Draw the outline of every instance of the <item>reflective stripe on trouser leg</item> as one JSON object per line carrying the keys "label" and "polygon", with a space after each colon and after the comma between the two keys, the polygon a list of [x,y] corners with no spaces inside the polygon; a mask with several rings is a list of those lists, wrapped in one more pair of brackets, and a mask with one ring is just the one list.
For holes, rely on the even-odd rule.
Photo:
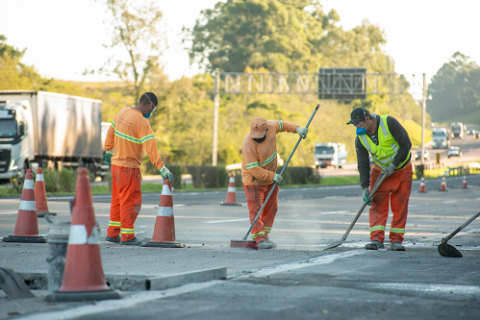
{"label": "reflective stripe on trouser leg", "polygon": [[115,175],[113,173],[115,165],[111,165],[112,177],[112,195],[110,211],[110,222],[118,222],[118,225],[113,225],[109,223],[107,230],[107,236],[114,238],[118,237],[120,233],[120,209],[119,194],[119,190],[116,179]]}
{"label": "reflective stripe on trouser leg", "polygon": [[118,189],[120,208],[121,234],[121,241],[128,241],[135,238],[135,231],[134,224],[140,211],[141,205],[141,177],[139,168],[129,168],[112,165],[112,173],[116,178]]}
{"label": "reflective stripe on trouser leg", "polygon": [[[272,226],[278,207],[278,188],[276,188],[269,201],[266,205],[258,220],[252,229],[252,237],[256,242],[264,241],[268,232],[264,225]],[[247,200],[247,204],[249,212],[250,223],[253,223],[254,220],[263,203],[274,184],[267,186],[247,186],[243,185],[244,190]]]}
{"label": "reflective stripe on trouser leg", "polygon": [[[373,196],[372,205],[369,210],[370,234],[370,241],[376,240],[383,243],[385,238],[385,226],[387,221],[389,208],[389,198],[390,192],[387,187],[386,184],[389,178],[387,178],[377,190]],[[371,174],[370,191],[379,177],[380,171],[373,169]]]}
{"label": "reflective stripe on trouser leg", "polygon": [[406,222],[407,222],[409,197],[412,189],[412,180],[413,172],[411,164],[408,162],[403,170],[395,172],[392,178],[396,179],[398,187],[394,190],[392,190],[391,199],[391,208],[393,215],[390,230],[390,242],[403,242],[404,238]]}

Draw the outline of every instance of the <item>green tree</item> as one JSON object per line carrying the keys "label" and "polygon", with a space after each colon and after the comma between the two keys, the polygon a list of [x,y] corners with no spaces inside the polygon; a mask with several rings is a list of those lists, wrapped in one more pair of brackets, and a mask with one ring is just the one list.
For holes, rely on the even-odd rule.
{"label": "green tree", "polygon": [[[110,47],[115,47],[119,46],[125,49],[127,56],[125,59],[120,59],[116,60],[112,71],[122,79],[130,83],[132,87],[132,94],[137,102],[145,88],[148,78],[152,73],[160,64],[159,59],[166,44],[166,40],[160,27],[160,23],[162,18],[162,13],[158,7],[154,2],[129,0],[106,0],[107,6],[109,12],[112,16],[112,41]],[[109,70],[109,63],[101,70],[104,71]]]}
{"label": "green tree", "polygon": [[40,75],[35,69],[34,67],[26,65],[21,61],[26,51],[26,49],[21,50],[6,43],[7,39],[4,35],[0,35],[0,89],[15,89],[34,90],[42,87],[45,80]]}
{"label": "green tree", "polygon": [[434,121],[449,121],[453,118],[459,115],[466,115],[475,111],[480,107],[480,67],[468,57],[457,51],[438,71],[434,76],[431,83],[428,88],[428,95],[430,98],[427,102],[427,111],[431,114]]}
{"label": "green tree", "polygon": [[197,20],[193,29],[184,29],[185,35],[184,42],[190,44],[189,53],[192,62],[196,60],[209,71],[217,69],[224,71],[243,71],[248,67],[255,69],[263,68],[272,72],[316,72],[319,67],[340,67],[363,66],[368,68],[370,72],[389,72],[393,70],[393,63],[389,57],[382,52],[381,48],[386,42],[382,29],[367,22],[347,32],[335,24],[341,19],[333,8],[328,14],[324,13],[320,4],[312,0],[295,1],[287,0],[229,0],[225,3],[218,2],[213,9],[208,9],[201,12],[201,18]]}

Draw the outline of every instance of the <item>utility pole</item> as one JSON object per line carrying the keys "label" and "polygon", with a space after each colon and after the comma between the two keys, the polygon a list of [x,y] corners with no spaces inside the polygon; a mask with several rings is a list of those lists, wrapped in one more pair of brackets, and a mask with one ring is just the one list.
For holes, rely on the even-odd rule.
{"label": "utility pole", "polygon": [[421,144],[421,157],[420,155],[421,160],[421,164],[423,167],[424,163],[424,159],[425,141],[425,126],[426,106],[426,91],[427,93],[426,86],[426,75],[427,74],[423,73],[423,89],[422,110],[422,123]]}
{"label": "utility pole", "polygon": [[214,99],[214,105],[213,128],[213,137],[212,160],[212,166],[216,166],[217,164],[217,160],[218,138],[218,128],[219,106],[219,92],[220,78],[220,74],[218,70],[216,70],[215,73]]}

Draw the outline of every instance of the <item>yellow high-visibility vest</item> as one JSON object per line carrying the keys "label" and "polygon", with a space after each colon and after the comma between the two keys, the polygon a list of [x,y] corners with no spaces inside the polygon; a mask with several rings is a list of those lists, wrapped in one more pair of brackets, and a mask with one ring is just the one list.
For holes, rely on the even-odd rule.
{"label": "yellow high-visibility vest", "polygon": [[[358,137],[360,141],[363,145],[368,151],[370,153],[375,164],[377,164],[380,168],[385,169],[392,163],[399,149],[399,145],[390,132],[388,127],[387,120],[387,116],[380,116],[380,124],[379,128],[378,137],[379,142],[378,146],[373,142],[367,134],[359,135]],[[409,156],[401,163],[397,166],[397,169],[402,167],[406,163],[410,157],[410,150],[409,152]]]}

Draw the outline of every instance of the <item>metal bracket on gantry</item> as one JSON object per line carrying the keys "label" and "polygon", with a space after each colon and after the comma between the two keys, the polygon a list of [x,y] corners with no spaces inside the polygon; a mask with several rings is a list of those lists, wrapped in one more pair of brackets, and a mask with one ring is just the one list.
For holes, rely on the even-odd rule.
{"label": "metal bracket on gantry", "polygon": [[0,268],[0,287],[6,294],[10,299],[31,298],[35,297],[31,292],[27,286],[22,278],[15,272],[11,269],[5,268]]}

